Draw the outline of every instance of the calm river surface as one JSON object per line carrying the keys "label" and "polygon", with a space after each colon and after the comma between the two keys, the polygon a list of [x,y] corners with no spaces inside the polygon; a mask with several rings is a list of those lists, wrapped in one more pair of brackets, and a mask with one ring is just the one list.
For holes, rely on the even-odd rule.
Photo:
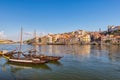
{"label": "calm river surface", "polygon": [[[61,60],[57,62],[53,62],[47,63],[43,65],[21,65],[8,63],[6,59],[1,56],[0,59],[0,80],[120,80],[120,46],[110,46],[112,45],[104,46],[100,46],[82,45],[84,46],[76,45],[43,45],[41,46],[37,46],[37,49],[40,53],[41,54],[53,55],[64,56]],[[3,45],[1,43],[0,48],[2,50],[12,50],[17,49],[15,48],[20,45],[15,44]],[[33,48],[33,46],[29,45],[23,45],[22,48],[23,51],[29,50]]]}

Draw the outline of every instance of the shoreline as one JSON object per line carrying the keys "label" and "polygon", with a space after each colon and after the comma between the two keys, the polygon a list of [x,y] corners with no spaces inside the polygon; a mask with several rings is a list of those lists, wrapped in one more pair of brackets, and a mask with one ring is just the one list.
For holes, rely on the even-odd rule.
{"label": "shoreline", "polygon": [[[120,45],[119,43],[114,44],[108,43],[101,43],[103,44],[95,43],[97,44],[92,43],[82,44],[71,44],[73,43],[69,44],[59,43],[55,43],[43,44],[30,44],[24,43],[22,44],[33,45]],[[18,43],[0,43],[0,45],[5,44],[20,44]]]}
{"label": "shoreline", "polygon": [[[91,42],[89,43],[36,43],[38,44],[33,43],[29,44],[30,43],[24,43],[22,44],[35,45],[120,45],[120,43],[101,43],[95,42]],[[17,42],[0,42],[0,44],[20,44]]]}

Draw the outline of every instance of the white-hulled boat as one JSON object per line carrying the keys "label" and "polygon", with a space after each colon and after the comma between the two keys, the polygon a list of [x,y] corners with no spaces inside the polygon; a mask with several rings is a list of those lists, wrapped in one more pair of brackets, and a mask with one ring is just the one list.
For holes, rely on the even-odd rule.
{"label": "white-hulled boat", "polygon": [[20,59],[14,58],[8,58],[9,63],[10,62],[21,63],[23,63],[27,64],[25,63],[30,64],[42,64],[47,62],[48,61],[38,59],[36,58],[18,58]]}

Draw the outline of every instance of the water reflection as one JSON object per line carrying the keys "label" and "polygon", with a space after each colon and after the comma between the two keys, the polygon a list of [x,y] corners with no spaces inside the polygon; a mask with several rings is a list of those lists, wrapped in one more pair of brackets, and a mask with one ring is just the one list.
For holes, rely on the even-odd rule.
{"label": "water reflection", "polygon": [[[120,58],[119,59],[120,55],[120,46],[112,45],[113,46],[109,45],[105,45],[107,46],[101,45],[49,45],[35,46],[35,47],[31,45],[26,45],[26,44],[22,46],[22,50],[25,51],[35,48],[36,48],[39,54],[55,55],[60,56],[66,56],[66,53],[67,55],[68,53],[67,57],[69,55],[73,55],[73,59],[75,57],[81,58],[82,60],[88,58],[92,55],[93,55],[99,58],[99,57],[103,57],[107,58],[107,56],[109,60],[114,61],[118,61]],[[0,49],[4,49],[9,50],[16,49],[16,47],[20,46],[17,44],[13,44],[15,45],[0,45]]]}
{"label": "water reflection", "polygon": [[69,54],[73,54],[80,55],[89,56],[90,52],[90,47],[92,46],[88,45],[83,46],[77,45],[45,45],[37,47],[40,49],[38,49],[41,53],[45,54],[56,55]]}
{"label": "water reflection", "polygon": [[35,65],[31,64],[23,64],[19,63],[7,62],[5,59],[1,58],[3,59],[0,58],[2,62],[2,60],[5,62],[1,63],[0,64],[0,69],[4,72],[8,72],[10,69],[10,72],[14,73],[21,70],[28,70],[32,69],[45,70],[52,70],[48,65],[44,64],[33,64]]}
{"label": "water reflection", "polygon": [[110,60],[113,61],[120,61],[120,46],[114,46],[116,45],[112,46],[107,46],[109,47],[108,50],[108,55]]}
{"label": "water reflection", "polygon": [[[120,66],[120,46],[110,45],[99,45],[101,46],[95,45],[42,45],[40,46],[36,46],[38,53],[42,54],[55,55],[64,56],[60,61],[54,62],[50,62],[44,65],[28,65],[12,64],[8,62],[2,57],[0,57],[0,79],[5,80],[10,80],[8,79],[15,80],[55,80],[95,80],[119,80],[120,78],[119,74]],[[9,49],[16,49],[14,48],[18,45],[0,45],[0,48]],[[34,46],[28,45],[23,45],[22,50],[24,51],[29,50],[34,48]],[[7,76],[6,75],[10,77],[6,79],[3,78]],[[2,79],[1,77],[2,75]],[[106,74],[108,75],[105,75]],[[11,77],[13,78],[10,78]]]}
{"label": "water reflection", "polygon": [[32,68],[37,69],[52,70],[51,69],[51,68],[45,64],[33,64],[35,65],[29,64],[22,64],[22,65],[18,63],[14,63],[8,62],[5,64],[15,68],[28,69],[34,69]]}
{"label": "water reflection", "polygon": [[91,48],[91,52],[90,53],[95,56],[97,57],[101,57],[107,55],[108,55],[108,51],[109,50],[105,49],[105,47],[98,45],[92,45]]}
{"label": "water reflection", "polygon": [[[52,55],[56,55],[63,56],[66,54],[70,54],[75,56],[81,59],[82,60],[83,60],[90,57],[92,55],[93,55],[100,58],[102,57],[102,58],[104,57],[105,58],[109,57],[107,58],[110,59],[112,61],[118,61],[120,58],[120,46],[114,45],[110,46],[112,45],[105,45],[107,46],[103,45],[44,45],[40,46],[36,46],[37,51],[42,54]],[[33,47],[31,46],[30,46],[29,49]]]}
{"label": "water reflection", "polygon": [[52,64],[58,66],[63,66],[63,64],[59,61],[50,61],[49,64]]}
{"label": "water reflection", "polygon": [[90,51],[91,55],[97,56],[95,57],[98,58],[102,58],[102,60],[106,61],[104,60],[109,61],[111,61],[109,62],[114,61],[115,62],[120,61],[120,46],[116,45],[107,45],[97,46],[93,45],[95,46],[91,46],[91,53]]}

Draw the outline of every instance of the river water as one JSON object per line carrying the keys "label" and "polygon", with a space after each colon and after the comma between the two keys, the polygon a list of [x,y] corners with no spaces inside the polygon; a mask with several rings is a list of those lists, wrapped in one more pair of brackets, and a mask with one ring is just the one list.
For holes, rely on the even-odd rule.
{"label": "river water", "polygon": [[[108,45],[104,46],[104,45],[99,46],[91,45],[51,45],[43,45],[41,46],[36,46],[36,47],[39,52],[38,54],[44,54],[51,55],[62,56],[64,57],[60,60],[56,62],[50,62],[45,64],[39,65],[25,65],[12,64],[8,62],[7,61],[6,59],[1,56],[0,59],[0,80],[120,80],[120,46],[116,45]],[[20,46],[16,44],[2,45],[1,43],[0,48],[2,50],[8,50],[8,51],[16,49],[16,47],[18,47]],[[34,48],[33,46],[29,45],[23,45],[22,48],[23,51],[26,51],[31,49]]]}

